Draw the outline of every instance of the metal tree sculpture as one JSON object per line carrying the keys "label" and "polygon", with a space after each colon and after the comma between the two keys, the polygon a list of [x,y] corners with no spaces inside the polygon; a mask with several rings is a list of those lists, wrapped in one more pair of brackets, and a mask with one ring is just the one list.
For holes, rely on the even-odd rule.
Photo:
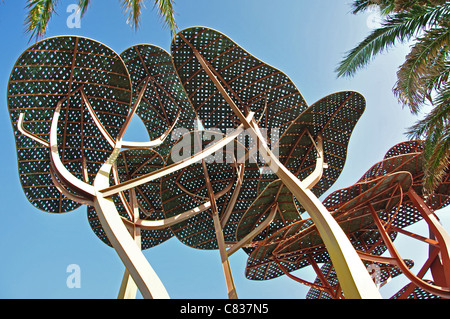
{"label": "metal tree sculpture", "polygon": [[334,262],[339,277],[343,279],[344,290],[349,298],[370,297],[375,299],[379,294],[365,268],[345,234],[323,205],[301,180],[291,172],[269,148],[267,140],[262,132],[263,127],[270,135],[277,128],[281,135],[304,108],[305,103],[300,94],[287,76],[281,72],[255,58],[226,36],[214,30],[202,27],[195,27],[178,32],[172,43],[172,54],[177,72],[196,111],[204,126],[225,129],[234,129],[245,128],[247,133],[259,146],[259,152],[269,167],[311,216],[327,246]]}
{"label": "metal tree sculpture", "polygon": [[[333,263],[346,298],[380,298],[379,293],[364,265],[342,228],[318,199],[336,180],[344,166],[349,138],[365,107],[364,97],[355,92],[342,92],[331,95],[309,107],[293,83],[285,74],[254,57],[223,34],[207,28],[197,27],[180,31],[172,41],[171,55],[156,46],[142,45],[127,49],[120,55],[100,43],[80,37],[60,37],[43,40],[26,50],[15,64],[9,83],[8,105],[15,133],[21,182],[27,197],[36,207],[52,213],[68,212],[83,204],[88,205],[89,222],[97,236],[116,250],[126,268],[120,297],[134,296],[137,286],[144,297],[167,298],[168,294],[142,253],[146,249],[163,242],[173,235],[189,246],[202,249],[219,249],[230,299],[237,295],[227,257],[241,247],[250,246],[274,234],[281,228],[302,220],[301,214],[307,210]],[[149,142],[130,142],[123,139],[134,114],[142,120],[149,133]],[[214,160],[216,153],[225,154],[225,162]],[[253,141],[238,138],[243,134]]]}
{"label": "metal tree sculpture", "polygon": [[104,198],[97,190],[109,186],[109,175],[122,147],[130,149],[156,147],[164,141],[167,133],[147,143],[128,143],[121,140],[144,95],[150,80],[150,76],[134,88],[140,92],[133,97],[133,87],[128,70],[121,57],[109,48],[93,40],[77,37],[57,37],[41,41],[27,49],[17,61],[10,78],[8,93],[8,105],[15,134],[21,182],[26,195],[32,204],[45,211],[55,213],[69,212],[83,204],[95,207],[105,234],[120,256],[144,297],[167,298],[168,294],[125,226],[112,199]]}

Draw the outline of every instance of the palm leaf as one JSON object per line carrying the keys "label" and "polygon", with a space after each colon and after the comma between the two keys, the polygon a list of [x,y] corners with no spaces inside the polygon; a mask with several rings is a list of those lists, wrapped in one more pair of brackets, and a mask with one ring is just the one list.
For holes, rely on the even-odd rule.
{"label": "palm leaf", "polygon": [[[176,33],[176,25],[174,15],[173,4],[173,0],[155,0],[154,5],[157,9],[165,25],[169,26],[172,34]],[[128,13],[127,23],[131,23],[131,24],[135,29],[139,28],[141,12],[144,5],[143,0],[122,0],[122,6],[127,14]]]}
{"label": "palm leaf", "polygon": [[441,182],[443,177],[446,175],[446,171],[449,166],[450,160],[450,127],[447,125],[434,131],[433,132],[432,137],[430,137],[430,141],[426,140],[425,143],[425,148],[428,149],[425,157],[424,178],[424,191],[429,194],[431,194]]}
{"label": "palm leaf", "polygon": [[413,139],[424,139],[424,188],[425,192],[430,193],[437,187],[449,166],[450,160],[450,84],[447,83],[444,87],[438,94],[433,109],[428,113],[426,117],[415,124],[408,132],[409,137]]}
{"label": "palm leaf", "polygon": [[419,112],[420,105],[424,103],[426,99],[430,99],[431,94],[430,90],[438,86],[430,81],[438,81],[442,83],[442,76],[435,77],[438,73],[433,69],[438,68],[442,69],[439,63],[445,62],[448,53],[448,49],[450,42],[450,29],[447,27],[440,27],[425,32],[425,36],[419,38],[406,58],[406,60],[397,73],[398,80],[394,89],[395,94],[403,104],[408,105],[413,113]]}
{"label": "palm leaf", "polygon": [[143,0],[122,0],[122,6],[126,14],[127,12],[128,14],[127,23],[131,23],[132,26],[136,29],[138,29],[140,21],[141,9],[141,8],[143,4]]}
{"label": "palm leaf", "polygon": [[58,0],[29,0],[26,7],[28,10],[28,14],[25,21],[26,32],[30,34],[30,39],[34,37],[37,39],[46,33],[48,23],[52,15],[55,10]]}
{"label": "palm leaf", "polygon": [[79,1],[78,5],[81,11],[81,15],[82,17],[85,13],[90,3],[90,0],[79,0]]}
{"label": "palm leaf", "polygon": [[362,12],[363,12],[374,6],[377,6],[380,10],[383,15],[386,15],[394,11],[395,7],[394,0],[355,0],[352,5],[352,9],[353,9],[352,13],[355,14]]}
{"label": "palm leaf", "polygon": [[346,54],[344,59],[340,63],[336,70],[338,77],[345,76],[350,76],[354,75],[356,71],[365,66],[370,62],[375,55],[380,53],[397,43],[407,41],[420,32],[438,24],[441,18],[445,17],[448,18],[449,14],[450,2],[438,7],[424,6],[415,6],[405,12],[401,12],[386,18],[381,27],[376,29],[357,46]]}
{"label": "palm leaf", "polygon": [[175,22],[173,3],[174,0],[155,0],[155,6],[157,6],[160,14],[161,15],[164,22],[169,28],[173,36],[176,32],[177,26]]}

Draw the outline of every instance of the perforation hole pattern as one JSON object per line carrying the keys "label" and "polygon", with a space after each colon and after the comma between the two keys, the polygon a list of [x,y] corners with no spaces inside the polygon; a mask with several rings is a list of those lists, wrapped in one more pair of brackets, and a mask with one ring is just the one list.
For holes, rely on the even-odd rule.
{"label": "perforation hole pattern", "polygon": [[[298,90],[289,78],[282,72],[270,66],[251,55],[226,36],[214,30],[202,27],[184,29],[173,40],[171,50],[177,72],[196,111],[206,128],[219,128],[224,132],[229,128],[237,127],[238,120],[232,111],[200,65],[190,46],[184,42],[184,38],[197,50],[209,64],[216,74],[229,95],[244,114],[251,110],[256,113],[254,118],[258,118],[263,115],[260,125],[270,131],[275,128],[279,128],[282,133],[288,123],[297,117],[306,107],[306,103]],[[264,110],[267,104],[266,113]]]}
{"label": "perforation hole pattern", "polygon": [[[119,182],[127,181],[163,168],[165,163],[161,155],[154,151],[146,149],[123,150],[119,155],[116,162]],[[164,218],[160,196],[161,181],[159,179],[135,188],[136,197],[139,203],[139,218],[143,220],[159,220]],[[174,236],[172,232],[169,228],[158,230],[151,230],[141,229],[141,249],[143,250],[151,248],[164,242]],[[94,232],[102,241],[111,247],[111,244],[101,224],[97,214],[93,207],[88,207],[88,220],[91,227]],[[128,220],[131,220],[118,196],[113,197],[116,207],[120,215]],[[130,203],[129,193],[125,192],[126,200]],[[113,176],[111,173],[110,184],[114,184]]]}
{"label": "perforation hole pattern", "polygon": [[[30,202],[38,208],[48,212],[58,213],[71,211],[80,205],[69,200],[59,193],[53,185],[49,173],[49,149],[22,135],[17,128],[19,113],[25,113],[24,125],[27,130],[48,142],[51,122],[57,103],[82,87],[101,123],[112,137],[116,136],[124,122],[131,100],[131,85],[126,67],[116,53],[102,44],[88,39],[76,37],[57,37],[41,41],[28,48],[18,59],[11,73],[8,88],[8,107],[16,141],[20,179],[26,196]],[[68,170],[79,179],[83,179],[82,161],[86,162],[90,183],[100,167],[109,156],[112,150],[97,128],[77,92],[63,103],[58,128],[58,144],[61,160]]]}
{"label": "perforation hole pattern", "polygon": [[[317,155],[315,147],[309,136],[310,134],[315,141],[320,134],[323,139],[323,146],[325,161],[329,166],[324,170],[323,175],[319,182],[311,190],[318,198],[333,185],[340,175],[344,167],[347,155],[347,149],[352,132],[365,109],[365,98],[357,92],[348,91],[331,94],[315,103],[304,111],[286,130],[281,137],[278,146],[279,159],[287,168],[301,180],[305,178],[314,171]],[[275,176],[267,175],[265,183]]]}
{"label": "perforation hole pattern", "polygon": [[[150,45],[138,45],[125,50],[121,55],[129,72],[133,87],[133,104],[142,88],[145,80],[149,77],[149,81],[142,100],[136,112],[143,122],[149,134],[149,139],[156,139],[165,133],[174,123],[177,120],[174,131],[180,128],[189,131],[193,131],[196,118],[194,110],[189,101],[182,85],[176,73],[173,65],[172,58],[166,51],[156,46]],[[176,139],[168,137],[162,146],[158,147],[157,151],[164,157],[167,156]],[[179,116],[178,121],[177,116],[179,110],[182,110]]]}
{"label": "perforation hole pattern", "polygon": [[[166,218],[178,215],[195,208],[209,201],[209,196],[202,163],[198,162],[184,169],[162,178],[161,189],[161,199]],[[222,218],[231,199],[237,180],[237,169],[233,162],[229,162],[224,153],[219,152],[205,159],[208,174],[214,194],[222,193],[228,191],[216,200],[219,217]],[[217,249],[217,244],[215,231],[210,209],[172,227],[173,231],[180,241],[189,246],[201,249]],[[258,167],[249,163],[244,171],[243,182],[232,213],[224,227],[223,233],[226,241],[235,241],[235,230],[242,215],[256,196],[256,191],[259,178],[259,171]],[[212,141],[208,139],[209,133],[205,132],[194,132],[184,135],[178,142],[190,148],[182,151],[193,155],[211,145],[223,136],[217,138]],[[169,155],[168,166],[172,163],[173,157]],[[201,144],[194,142],[198,140]]]}

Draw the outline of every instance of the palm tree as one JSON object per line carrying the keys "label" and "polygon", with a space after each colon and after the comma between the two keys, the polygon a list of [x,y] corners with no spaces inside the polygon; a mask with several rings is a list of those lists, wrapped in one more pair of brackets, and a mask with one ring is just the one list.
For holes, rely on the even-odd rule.
{"label": "palm tree", "polygon": [[374,56],[388,49],[398,43],[403,43],[407,41],[414,41],[410,52],[397,72],[397,81],[393,89],[394,94],[403,105],[408,107],[413,114],[418,114],[425,104],[431,104],[432,109],[424,118],[413,125],[406,133],[410,138],[424,140],[425,167],[424,190],[430,194],[442,178],[445,170],[449,169],[450,157],[450,85],[448,81],[450,72],[450,58],[449,54],[450,40],[450,2],[445,0],[355,0],[352,6],[354,14],[367,10],[370,6],[378,6],[383,17],[382,25],[370,33],[362,42],[349,52],[340,63],[336,70],[338,77],[347,76],[352,76],[361,68],[367,65]]}
{"label": "palm tree", "polygon": [[[28,9],[28,14],[25,23],[27,32],[33,37],[37,39],[45,35],[49,21],[56,9],[57,4],[60,0],[28,0],[26,8]],[[173,6],[174,0],[154,0],[154,6],[158,8],[158,12],[162,18],[164,25],[168,26],[173,35],[176,31],[177,26],[175,22]],[[136,30],[139,26],[142,7],[144,6],[144,0],[120,0],[122,6],[126,15],[128,13],[128,21]],[[83,16],[92,0],[79,0],[79,7]]]}

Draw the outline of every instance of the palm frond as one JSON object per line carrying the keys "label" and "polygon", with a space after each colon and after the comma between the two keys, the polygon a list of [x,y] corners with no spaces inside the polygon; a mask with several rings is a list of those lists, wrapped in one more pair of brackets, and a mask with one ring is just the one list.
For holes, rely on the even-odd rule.
{"label": "palm frond", "polygon": [[344,59],[340,63],[336,70],[338,77],[347,76],[353,76],[357,70],[367,65],[372,59],[376,55],[395,45],[398,42],[403,42],[410,39],[414,36],[418,34],[419,31],[427,29],[438,24],[439,20],[444,13],[448,16],[450,3],[439,7],[435,7],[425,6],[427,7],[416,6],[405,12],[401,12],[391,16],[387,16],[381,27],[373,30],[371,34],[352,50],[348,52]]}
{"label": "palm frond", "polygon": [[[173,4],[173,0],[155,0],[154,5],[158,9],[158,13],[162,18],[165,25],[169,26],[170,29],[173,35],[176,31],[177,26],[175,22]],[[144,0],[122,0],[122,6],[125,12],[128,13],[127,23],[131,23],[131,24],[135,29],[139,28],[141,12],[144,5]]]}
{"label": "palm frond", "polygon": [[369,9],[374,6],[378,7],[383,15],[386,15],[394,11],[395,7],[395,0],[355,0],[352,5],[352,9],[353,9],[352,13],[354,14],[358,14],[358,13],[367,11]]}
{"label": "palm frond", "polygon": [[425,32],[424,36],[419,38],[407,56],[406,60],[397,73],[398,80],[394,89],[394,93],[402,103],[408,106],[413,113],[417,113],[420,109],[420,105],[424,103],[426,99],[430,99],[431,92],[430,90],[437,87],[435,83],[430,83],[430,81],[443,81],[434,75],[438,73],[434,70],[448,56],[448,50],[450,43],[450,29],[447,27],[440,27]]}
{"label": "palm frond", "polygon": [[143,5],[143,0],[122,0],[122,7],[126,15],[128,12],[127,23],[131,23],[131,24],[134,29],[138,29],[140,21],[141,9]]}
{"label": "palm frond", "polygon": [[48,23],[52,15],[55,10],[58,0],[29,0],[26,7],[28,10],[28,14],[25,21],[26,33],[30,34],[30,40],[34,37],[37,39],[43,36],[46,32]]}
{"label": "palm frond", "polygon": [[420,139],[425,138],[430,135],[435,128],[440,126],[444,126],[444,122],[450,120],[450,91],[448,88],[439,93],[433,108],[425,117],[414,124],[406,133],[409,138],[414,139]]}
{"label": "palm frond", "polygon": [[81,15],[82,17],[85,13],[87,9],[90,4],[90,0],[79,0],[79,1],[78,5],[81,11]]}
{"label": "palm frond", "polygon": [[438,94],[435,101],[434,108],[427,114],[425,118],[419,121],[406,132],[411,139],[423,139],[424,141],[424,185],[424,191],[431,194],[441,181],[445,173],[449,168],[450,160],[450,85],[448,82],[443,89]]}
{"label": "palm frond", "polygon": [[177,25],[175,21],[175,14],[173,6],[174,0],[155,0],[155,6],[157,6],[160,14],[164,22],[169,28],[173,36],[176,33]]}
{"label": "palm frond", "polygon": [[425,141],[425,153],[424,181],[423,185],[425,193],[431,194],[441,182],[446,173],[449,168],[450,158],[450,127],[448,126],[440,127],[434,131],[431,137]]}

